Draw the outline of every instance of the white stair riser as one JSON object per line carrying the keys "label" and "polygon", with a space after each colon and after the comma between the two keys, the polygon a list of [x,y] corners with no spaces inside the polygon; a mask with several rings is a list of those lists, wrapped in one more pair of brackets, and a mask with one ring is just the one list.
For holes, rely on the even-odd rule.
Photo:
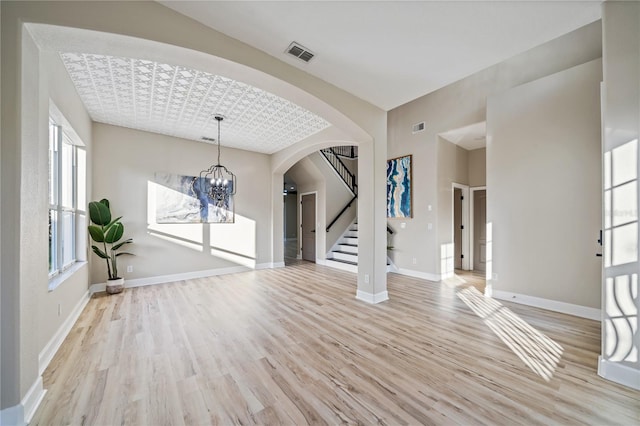
{"label": "white stair riser", "polygon": [[342,243],[351,244],[357,245],[358,243],[358,238],[349,237],[345,237],[344,239],[343,237]]}
{"label": "white stair riser", "polygon": [[351,231],[347,231],[344,236],[347,237],[359,238],[358,237],[358,233],[356,229],[356,231],[350,230]]}
{"label": "white stair riser", "polygon": [[340,251],[348,252],[356,254],[358,253],[358,248],[357,246],[353,246],[341,244],[337,246]]}
{"label": "white stair riser", "polygon": [[333,261],[327,258],[326,262],[326,266],[350,272],[357,273],[358,270],[356,265],[345,264],[340,262]]}
{"label": "white stair riser", "polygon": [[353,262],[357,262],[358,258],[357,254],[351,254],[335,252],[332,252],[333,258],[336,259],[345,260]]}

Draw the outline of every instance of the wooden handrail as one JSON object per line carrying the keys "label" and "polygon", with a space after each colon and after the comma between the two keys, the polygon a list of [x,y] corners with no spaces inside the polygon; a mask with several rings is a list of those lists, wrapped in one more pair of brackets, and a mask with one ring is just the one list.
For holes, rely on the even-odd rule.
{"label": "wooden handrail", "polygon": [[330,229],[335,223],[341,217],[357,198],[357,195],[355,195],[343,208],[338,214],[330,223],[326,228],[326,232],[329,232]]}

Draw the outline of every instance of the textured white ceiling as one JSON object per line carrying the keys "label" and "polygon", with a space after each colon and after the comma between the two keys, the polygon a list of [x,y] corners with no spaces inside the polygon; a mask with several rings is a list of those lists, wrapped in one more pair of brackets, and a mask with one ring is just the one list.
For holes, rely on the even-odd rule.
{"label": "textured white ceiling", "polygon": [[94,121],[200,141],[203,136],[217,139],[217,124],[213,116],[219,113],[226,118],[221,125],[221,145],[241,149],[272,154],[330,126],[324,119],[289,101],[266,91],[226,77],[184,67],[146,60],[85,53],[62,52],[60,55],[83,102]]}
{"label": "textured white ceiling", "polygon": [[[160,3],[223,33],[240,40],[386,110],[394,108],[599,19],[601,15],[601,0],[532,0],[402,1],[167,1]],[[291,41],[297,41],[317,55],[308,64],[284,52]]]}

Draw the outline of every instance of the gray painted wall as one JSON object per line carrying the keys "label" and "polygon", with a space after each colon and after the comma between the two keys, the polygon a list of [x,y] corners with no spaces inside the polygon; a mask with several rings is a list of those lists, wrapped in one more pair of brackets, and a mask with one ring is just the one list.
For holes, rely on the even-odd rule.
{"label": "gray painted wall", "polygon": [[489,99],[487,110],[487,205],[488,238],[493,248],[487,267],[494,275],[487,287],[493,287],[494,295],[505,292],[531,296],[594,308],[600,308],[600,285],[601,259],[594,255],[599,249],[596,242],[601,223],[600,84],[602,77],[602,60],[595,60],[506,91]]}
{"label": "gray painted wall", "polygon": [[[439,187],[438,170],[438,134],[486,120],[486,97],[520,85],[601,57],[602,53],[601,22],[594,23],[481,71],[444,88],[389,111],[388,116],[388,138],[387,159],[413,153],[413,218],[405,220],[406,228],[401,230],[394,219],[388,223],[398,231],[393,238],[394,248],[394,262],[398,267],[436,276],[440,275],[440,245],[451,243],[451,232],[449,224],[451,213],[451,191]],[[412,125],[421,121],[426,121],[425,131],[412,135]],[[412,265],[412,257],[416,257],[417,263]],[[432,230],[427,229],[430,222],[433,226]]]}
{"label": "gray painted wall", "polygon": [[486,148],[479,148],[468,152],[468,164],[469,168],[468,177],[470,187],[486,186]]}
{"label": "gray painted wall", "polygon": [[[133,273],[124,273],[124,279],[144,278],[237,266],[248,266],[270,262],[271,202],[269,155],[222,147],[221,162],[237,176],[237,193],[235,197],[235,224],[155,224],[155,203],[152,198],[155,188],[154,175],[157,171],[190,176],[197,175],[216,161],[216,145],[208,144],[114,126],[94,123],[93,192],[95,199],[108,198],[111,202],[112,211],[123,218],[127,236],[135,241],[129,248],[137,256],[121,258],[121,264],[133,266]],[[105,265],[94,256],[91,271],[91,283],[100,283],[106,281]],[[224,251],[226,254],[212,253],[212,249]]]}

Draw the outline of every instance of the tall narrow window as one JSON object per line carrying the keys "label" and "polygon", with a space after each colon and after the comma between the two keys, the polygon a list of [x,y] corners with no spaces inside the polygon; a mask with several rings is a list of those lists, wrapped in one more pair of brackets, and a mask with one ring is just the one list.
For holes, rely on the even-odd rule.
{"label": "tall narrow window", "polygon": [[53,278],[73,265],[78,259],[78,248],[83,249],[84,245],[80,236],[85,235],[83,229],[78,234],[79,226],[85,225],[86,181],[86,152],[73,141],[68,135],[63,127],[50,117],[49,124],[49,258],[49,277]]}

